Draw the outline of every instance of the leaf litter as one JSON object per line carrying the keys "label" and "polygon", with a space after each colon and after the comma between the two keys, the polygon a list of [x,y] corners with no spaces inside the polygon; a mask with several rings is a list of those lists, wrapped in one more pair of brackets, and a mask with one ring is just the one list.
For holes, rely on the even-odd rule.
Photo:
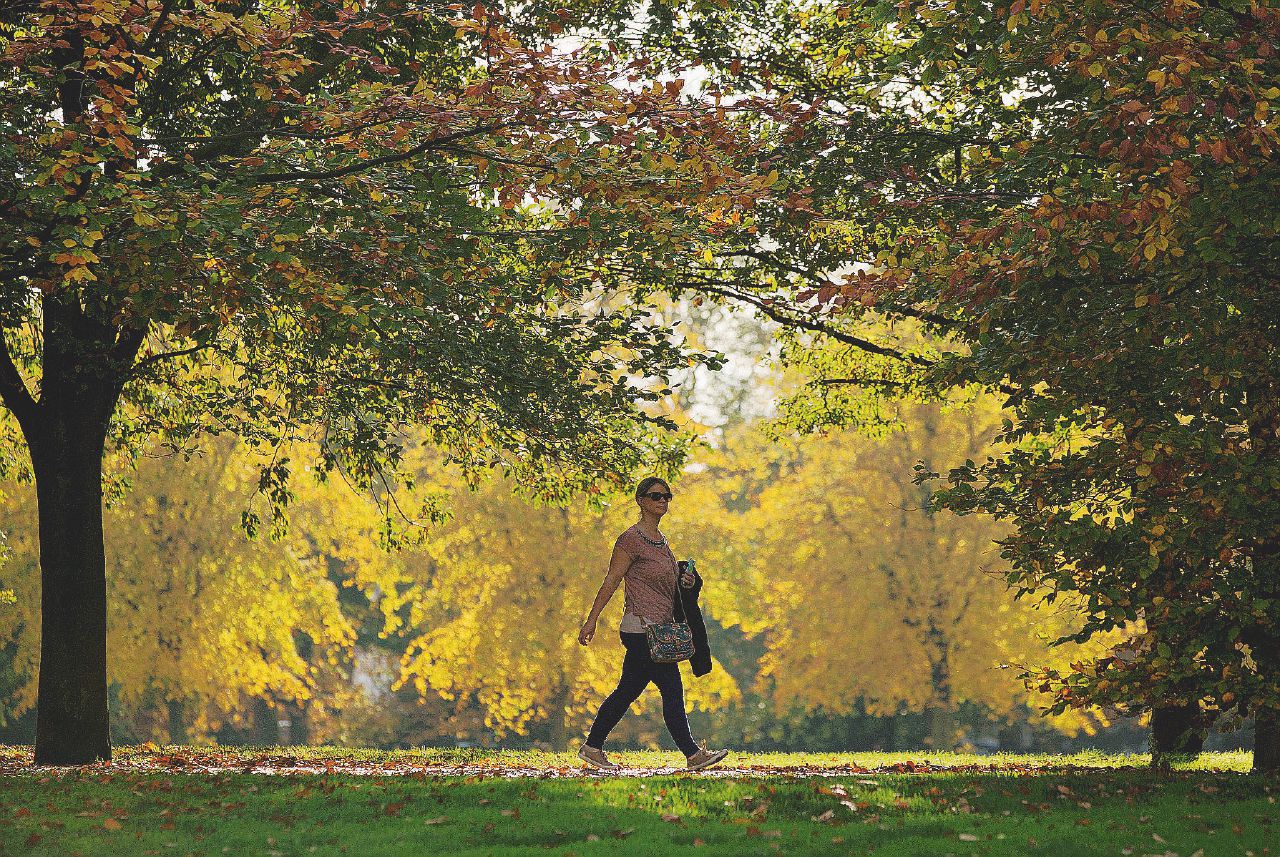
{"label": "leaf litter", "polygon": [[[371,777],[418,775],[450,777],[559,779],[564,778],[659,778],[688,772],[681,766],[622,767],[605,772],[574,764],[531,764],[505,761],[499,757],[465,762],[416,761],[412,757],[376,762],[347,758],[305,758],[285,753],[231,751],[212,748],[157,751],[140,750],[129,752],[112,761],[71,769],[35,765],[31,753],[7,753],[0,757],[0,776],[28,775],[69,770],[124,772],[237,773],[267,775],[341,775]],[[735,778],[768,777],[847,777],[853,775],[963,773],[1070,773],[1070,767],[1004,762],[988,764],[975,763],[950,765],[920,761],[906,760],[868,768],[852,763],[781,765],[755,763],[714,767],[697,772],[698,777]],[[875,781],[859,780],[870,785]]]}

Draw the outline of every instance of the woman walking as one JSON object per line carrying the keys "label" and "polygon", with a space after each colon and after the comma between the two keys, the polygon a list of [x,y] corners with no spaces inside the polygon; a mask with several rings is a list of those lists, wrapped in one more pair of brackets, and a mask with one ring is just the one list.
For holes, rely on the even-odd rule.
{"label": "woman walking", "polygon": [[[699,746],[692,737],[684,705],[683,685],[678,663],[657,663],[652,659],[644,626],[673,621],[677,597],[681,601],[695,628],[694,643],[702,645],[694,657],[694,674],[702,675],[711,667],[696,597],[701,582],[695,571],[681,568],[658,526],[673,496],[666,482],[653,476],[640,481],[635,493],[641,520],[620,535],[614,545],[608,571],[579,634],[579,644],[586,646],[593,638],[598,618],[621,582],[624,586],[624,614],[618,634],[626,650],[619,684],[602,705],[587,738],[578,755],[591,766],[607,770],[619,768],[603,753],[604,740],[651,681],[657,685],[661,694],[664,722],[680,750],[687,756],[687,770],[699,770],[718,763],[726,757],[729,750],[710,750]],[[685,597],[677,587],[692,591]]]}

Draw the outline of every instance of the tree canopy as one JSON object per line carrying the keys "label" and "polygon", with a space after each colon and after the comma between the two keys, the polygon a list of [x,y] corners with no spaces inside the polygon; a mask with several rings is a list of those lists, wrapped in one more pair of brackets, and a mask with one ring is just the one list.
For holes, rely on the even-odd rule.
{"label": "tree canopy", "polygon": [[946,471],[952,485],[937,501],[962,512],[985,508],[1015,525],[1003,548],[1022,591],[1082,594],[1090,607],[1083,637],[1139,621],[1146,630],[1132,648],[1030,678],[1059,692],[1059,707],[1100,701],[1134,708],[1191,703],[1211,714],[1241,706],[1258,718],[1258,767],[1276,766],[1277,643],[1275,421],[1277,127],[1279,10],[1270,2],[910,3],[872,6],[778,1],[698,8],[687,28],[666,40],[674,52],[711,57],[719,84],[742,92],[775,85],[819,107],[811,131],[780,168],[784,181],[808,185],[816,218],[786,213],[762,227],[774,245],[723,260],[705,290],[751,304],[797,330],[826,337],[817,349],[796,351],[818,378],[794,407],[801,426],[878,420],[877,395],[938,395],[970,382],[1005,393],[1011,419],[997,435],[1009,452]]}
{"label": "tree canopy", "polygon": [[[790,121],[767,103],[720,105],[683,97],[681,81],[650,82],[643,61],[557,50],[542,31],[512,31],[496,9],[318,2],[216,3],[50,0],[9,6],[0,22],[5,231],[0,236],[0,395],[18,427],[9,427],[11,468],[24,470],[23,443],[29,451],[41,510],[44,639],[38,756],[43,761],[83,761],[108,755],[105,710],[105,621],[100,499],[101,453],[108,439],[135,450],[149,439],[184,448],[203,432],[233,432],[271,450],[296,437],[315,441],[318,469],[388,497],[396,491],[401,429],[417,423],[467,469],[500,467],[541,496],[557,498],[615,480],[644,462],[673,462],[673,444],[652,429],[671,424],[639,407],[659,395],[671,370],[702,359],[650,321],[642,300],[672,266],[733,230],[753,230],[751,210],[777,180],[760,158],[760,141]],[[288,500],[289,462],[277,457],[262,472],[261,491],[277,509]]]}

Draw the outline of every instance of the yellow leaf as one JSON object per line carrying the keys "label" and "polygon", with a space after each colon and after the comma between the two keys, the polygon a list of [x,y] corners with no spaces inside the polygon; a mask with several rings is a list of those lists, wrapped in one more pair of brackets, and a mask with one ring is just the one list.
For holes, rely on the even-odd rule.
{"label": "yellow leaf", "polygon": [[1141,294],[1136,297],[1134,303],[1135,307],[1142,307],[1148,304],[1149,300],[1149,295],[1145,294]]}

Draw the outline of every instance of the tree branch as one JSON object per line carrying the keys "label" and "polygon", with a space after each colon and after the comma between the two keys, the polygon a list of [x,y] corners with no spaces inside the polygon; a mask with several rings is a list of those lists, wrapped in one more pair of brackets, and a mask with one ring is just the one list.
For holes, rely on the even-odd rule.
{"label": "tree branch", "polygon": [[507,126],[504,122],[492,125],[478,127],[432,139],[402,152],[371,159],[332,170],[316,172],[310,171],[297,171],[286,173],[265,174],[254,179],[253,184],[264,184],[300,180],[321,180],[337,178],[387,164],[404,161],[435,148],[443,148],[455,140],[499,130]]}
{"label": "tree branch", "polygon": [[7,340],[0,334],[0,398],[14,415],[25,432],[37,416],[39,411],[39,404],[33,397],[12,358]]}
{"label": "tree branch", "polygon": [[[815,282],[836,286],[834,282],[828,278],[808,270],[785,262],[767,253],[750,250],[741,250],[729,255],[746,256],[781,270],[796,274]],[[928,322],[940,327],[954,329],[960,325],[959,321],[924,310],[912,308],[893,307],[887,311]]]}
{"label": "tree branch", "polygon": [[213,343],[204,343],[188,348],[174,351],[152,354],[136,362],[130,371],[131,376],[140,375],[142,370],[146,367],[165,360],[190,355],[212,347]]}
{"label": "tree branch", "polygon": [[685,281],[677,285],[693,291],[710,293],[732,300],[748,304],[755,307],[771,319],[789,328],[797,328],[821,334],[869,353],[893,358],[918,366],[927,368],[936,365],[934,361],[886,347],[839,330],[829,325],[806,318],[793,317],[779,311],[763,299],[718,287],[705,282]]}

